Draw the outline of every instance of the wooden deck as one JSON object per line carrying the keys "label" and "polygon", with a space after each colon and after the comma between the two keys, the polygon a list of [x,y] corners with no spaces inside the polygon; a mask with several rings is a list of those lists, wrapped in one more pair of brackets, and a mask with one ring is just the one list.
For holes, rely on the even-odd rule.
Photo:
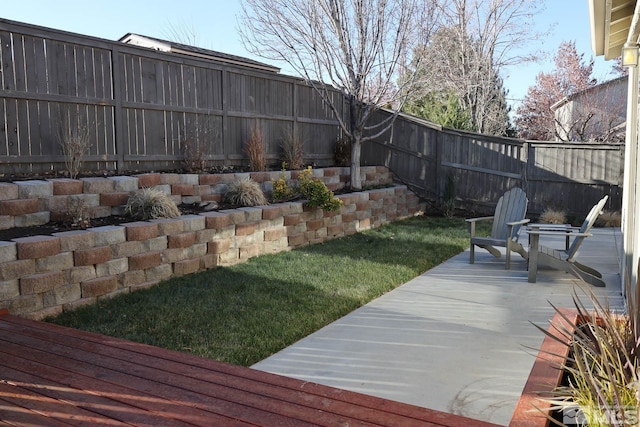
{"label": "wooden deck", "polygon": [[285,377],[128,341],[8,315],[0,311],[0,425],[50,426],[66,425],[213,426],[255,425],[260,426],[348,425],[431,426],[492,426],[492,424],[405,404]]}

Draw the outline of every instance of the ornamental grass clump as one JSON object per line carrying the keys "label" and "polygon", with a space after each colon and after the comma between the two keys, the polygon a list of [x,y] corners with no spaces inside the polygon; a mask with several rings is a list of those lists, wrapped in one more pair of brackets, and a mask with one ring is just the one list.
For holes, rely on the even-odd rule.
{"label": "ornamental grass clump", "polygon": [[[553,325],[555,333],[546,331],[539,327],[547,335],[569,346],[569,356],[562,368],[566,374],[566,382],[558,387],[547,401],[551,403],[551,410],[567,414],[580,425],[596,426],[609,425],[637,425],[639,419],[640,401],[638,362],[639,339],[638,328],[638,314],[632,298],[629,298],[628,307],[631,315],[616,313],[600,303],[595,295],[588,293],[594,309],[590,312],[578,297],[574,297],[575,306],[579,315],[580,323],[573,331],[561,325]],[[565,425],[548,414],[547,415],[554,424]],[[563,316],[564,320],[570,325],[569,319]]]}
{"label": "ornamental grass clump", "polygon": [[539,222],[545,224],[566,224],[567,222],[566,216],[565,212],[561,210],[551,209],[546,209],[539,218]]}
{"label": "ornamental grass clump", "polygon": [[597,219],[595,225],[603,227],[621,227],[621,211],[609,211],[607,212],[603,212]]}
{"label": "ornamental grass clump", "polygon": [[265,150],[262,131],[260,127],[256,126],[251,129],[251,131],[245,145],[244,149],[249,161],[249,166],[252,171],[266,171],[266,163]]}
{"label": "ornamental grass clump", "polygon": [[223,202],[235,206],[247,207],[256,206],[267,205],[268,202],[261,188],[260,184],[250,178],[235,180],[229,186],[223,197]]}
{"label": "ornamental grass clump", "polygon": [[283,166],[287,166],[293,170],[297,170],[303,167],[303,157],[304,153],[303,148],[303,143],[299,137],[298,134],[291,130],[286,130],[284,133],[280,147],[281,147],[284,160],[283,161]]}
{"label": "ornamental grass clump", "polygon": [[125,215],[126,215],[138,220],[146,220],[160,218],[174,218],[180,216],[180,211],[175,202],[166,194],[162,191],[156,188],[143,188],[130,195],[125,207]]}

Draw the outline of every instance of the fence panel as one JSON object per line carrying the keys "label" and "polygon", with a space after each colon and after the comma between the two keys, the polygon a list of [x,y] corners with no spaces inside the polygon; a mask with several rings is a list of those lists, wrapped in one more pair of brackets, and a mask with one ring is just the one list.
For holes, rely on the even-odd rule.
{"label": "fence panel", "polygon": [[[437,204],[442,203],[449,194],[455,198],[457,207],[476,213],[491,213],[499,197],[507,190],[515,186],[521,186],[526,192],[530,201],[529,212],[533,215],[538,215],[548,208],[562,209],[572,216],[583,217],[596,202],[606,193],[610,196],[607,206],[608,210],[620,210],[624,145],[572,144],[515,140],[444,129],[424,121],[400,115],[394,123],[393,132],[372,143],[363,145],[363,163],[389,166],[399,178],[424,198]],[[421,138],[415,135],[428,135]]]}
{"label": "fence panel", "polygon": [[[293,104],[296,106],[294,114],[305,121],[310,122],[330,122],[335,123],[335,119],[332,111],[328,104],[324,102],[319,94],[310,86],[304,84],[300,81],[296,87],[296,96]],[[346,117],[347,109],[342,94],[337,90],[331,93],[332,102],[338,109],[340,115]]]}
{"label": "fence panel", "polygon": [[[204,158],[210,166],[225,164],[239,166],[247,164],[244,147],[250,128],[258,123],[263,129],[266,155],[273,167],[280,164],[282,137],[287,130],[305,133],[305,161],[326,165],[332,164],[334,143],[340,132],[332,112],[301,79],[195,57],[160,52],[139,47],[0,19],[0,83],[0,175],[64,172],[64,159],[57,138],[65,126],[89,127],[91,148],[82,165],[85,171],[125,172],[176,169],[183,163],[185,144],[195,144],[205,149]],[[337,91],[332,96],[341,97]]]}
{"label": "fence panel", "polygon": [[442,158],[441,159],[442,171],[448,185],[454,187],[450,190],[457,199],[468,201],[473,201],[473,206],[466,207],[470,209],[480,209],[483,205],[490,204],[501,196],[507,189],[520,184],[522,177],[522,141],[503,139],[499,140],[490,137],[467,133],[443,130],[441,141]]}
{"label": "fence panel", "polygon": [[[424,121],[406,116],[399,116],[393,123],[392,129],[374,140],[363,144],[362,151],[362,164],[367,165],[386,165],[397,176],[399,180],[409,185],[418,195],[428,200],[437,200],[442,193],[439,188],[441,184],[439,165],[440,167],[438,138],[442,135],[437,126],[430,125]],[[372,120],[381,121],[388,117],[388,113],[378,111]]]}
{"label": "fence panel", "polygon": [[527,186],[531,193],[530,201],[534,210],[541,211],[547,208],[556,208],[563,209],[574,215],[585,215],[588,211],[587,206],[595,204],[605,193],[610,196],[607,208],[618,211],[621,207],[621,192],[624,160],[624,146],[619,144],[612,145],[600,144],[563,144],[548,142],[530,142],[526,174]]}
{"label": "fence panel", "polygon": [[1,26],[0,31],[0,64],[2,85],[0,108],[0,171],[4,174],[50,173],[54,162],[64,163],[60,143],[67,137],[85,133],[90,140],[91,148],[87,154],[87,170],[95,170],[105,166],[114,153],[114,145],[108,142],[113,138],[112,88],[110,52],[102,47],[80,44],[48,37],[39,30],[30,34],[29,28],[21,27],[10,30]]}

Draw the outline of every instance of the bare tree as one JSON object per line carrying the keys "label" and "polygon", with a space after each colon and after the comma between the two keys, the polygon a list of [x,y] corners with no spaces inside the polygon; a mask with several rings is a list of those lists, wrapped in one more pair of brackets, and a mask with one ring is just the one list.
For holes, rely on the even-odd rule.
{"label": "bare tree", "polygon": [[414,95],[418,99],[430,93],[453,94],[459,99],[463,111],[471,115],[472,126],[477,132],[502,135],[509,129],[508,110],[502,76],[507,73],[508,67],[537,59],[535,53],[523,54],[522,46],[528,45],[542,34],[533,31],[531,23],[535,14],[542,8],[539,0],[448,0],[440,2],[439,9],[440,28],[429,44],[422,45],[413,57],[426,56],[429,61],[423,61],[422,68],[412,66],[411,72],[419,73],[424,84]]}
{"label": "bare tree", "polygon": [[[351,188],[361,190],[360,166],[361,144],[378,137],[390,128],[407,95],[411,80],[396,85],[398,73],[410,59],[414,46],[420,39],[425,40],[435,24],[433,2],[423,2],[419,0],[243,0],[240,31],[242,41],[247,49],[253,53],[266,58],[285,61],[312,86],[333,112],[343,132],[351,141]],[[371,121],[372,115],[377,109],[391,105],[396,109],[396,113],[381,121]],[[342,109],[345,98],[348,106],[349,116],[343,116]],[[337,88],[344,98],[333,96]],[[417,29],[422,29],[424,34],[416,34]]]}
{"label": "bare tree", "polygon": [[178,23],[167,22],[166,27],[163,32],[165,37],[169,40],[179,43],[192,46],[198,46],[198,34],[192,22],[190,23],[184,20]]}

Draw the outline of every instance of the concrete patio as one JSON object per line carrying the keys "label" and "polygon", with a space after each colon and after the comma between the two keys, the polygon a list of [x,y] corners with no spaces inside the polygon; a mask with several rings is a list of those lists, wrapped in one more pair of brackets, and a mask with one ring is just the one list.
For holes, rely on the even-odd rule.
{"label": "concrete patio", "polygon": [[[561,307],[573,307],[573,293],[584,294],[577,279],[563,272],[545,269],[539,270],[537,284],[528,283],[526,262],[517,255],[513,256],[511,270],[505,270],[504,258],[496,259],[485,251],[476,250],[476,264],[469,264],[469,251],[462,253],[252,367],[261,370],[504,425],[508,424],[521,391],[528,376],[543,336],[530,322],[546,327],[554,312],[549,302]],[[580,262],[600,270],[607,284],[605,288],[587,287],[613,308],[624,307],[619,270],[622,236],[618,228],[594,228],[592,237],[585,240],[577,258]],[[551,240],[546,238],[543,244],[563,247],[564,239]]]}

